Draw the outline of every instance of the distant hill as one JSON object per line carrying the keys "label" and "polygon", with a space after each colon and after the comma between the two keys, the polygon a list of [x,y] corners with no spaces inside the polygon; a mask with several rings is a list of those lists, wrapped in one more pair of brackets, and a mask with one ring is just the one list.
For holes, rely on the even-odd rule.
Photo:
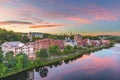
{"label": "distant hill", "polygon": [[0,44],[4,43],[2,42],[11,41],[20,41],[21,39],[21,34],[20,33],[16,33],[12,31],[8,31],[5,29],[1,29],[0,27]]}

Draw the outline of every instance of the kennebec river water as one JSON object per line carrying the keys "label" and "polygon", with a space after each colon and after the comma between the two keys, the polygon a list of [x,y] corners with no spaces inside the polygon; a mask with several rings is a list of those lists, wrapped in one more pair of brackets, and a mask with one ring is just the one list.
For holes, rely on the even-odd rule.
{"label": "kennebec river water", "polygon": [[108,49],[104,49],[93,53],[87,54],[84,55],[76,59],[71,60],[67,61],[63,61],[46,67],[42,67],[34,69],[28,71],[22,72],[16,75],[11,76],[4,79],[2,80],[120,80],[120,47],[115,46],[113,47]]}

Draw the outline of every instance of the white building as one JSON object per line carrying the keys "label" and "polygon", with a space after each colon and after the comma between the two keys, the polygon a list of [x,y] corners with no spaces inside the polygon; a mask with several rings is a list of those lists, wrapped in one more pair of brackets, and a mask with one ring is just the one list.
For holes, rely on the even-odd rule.
{"label": "white building", "polygon": [[69,37],[65,39],[67,40],[64,41],[64,46],[68,46],[66,45],[73,46],[71,47],[77,46],[77,42],[75,40],[71,40]]}
{"label": "white building", "polygon": [[14,52],[14,56],[15,56],[21,52],[22,52],[28,55],[29,58],[33,57],[34,59],[35,55],[34,53],[34,49],[33,45],[27,44],[29,45],[25,45],[25,44],[18,41],[14,42],[6,42],[1,45],[2,49],[2,50],[4,53],[5,56],[7,52],[12,51]]}

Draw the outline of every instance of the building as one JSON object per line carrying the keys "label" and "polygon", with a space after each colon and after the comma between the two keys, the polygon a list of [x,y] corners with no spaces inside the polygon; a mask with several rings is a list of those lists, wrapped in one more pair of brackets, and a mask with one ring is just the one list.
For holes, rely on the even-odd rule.
{"label": "building", "polygon": [[73,46],[71,47],[77,46],[77,42],[75,40],[71,40],[69,37],[65,39],[67,40],[64,41],[64,46],[68,46],[66,45]]}
{"label": "building", "polygon": [[30,32],[28,33],[28,37],[31,41],[33,37],[43,38],[43,34],[38,32]]}
{"label": "building", "polygon": [[22,39],[25,35],[26,36],[30,39],[31,42],[34,37],[43,38],[44,35],[42,33],[38,32],[31,32],[27,33],[22,33]]}
{"label": "building", "polygon": [[109,45],[110,44],[110,40],[101,40],[101,43],[104,45]]}
{"label": "building", "polygon": [[83,46],[92,45],[91,40],[89,39],[84,39],[83,42]]}
{"label": "building", "polygon": [[35,43],[36,49],[40,49],[43,48],[47,49],[52,45],[56,45],[61,49],[65,48],[64,47],[64,41],[63,40],[59,40],[49,39],[45,39],[41,40],[36,40]]}
{"label": "building", "polygon": [[24,45],[23,46],[21,49],[21,53],[22,52],[28,55],[29,59],[33,59],[36,58],[35,52],[36,54],[35,46],[34,42],[30,42],[28,43],[27,43]]}
{"label": "building", "polygon": [[101,45],[100,42],[100,40],[91,40],[91,43],[92,45],[97,47]]}
{"label": "building", "polygon": [[80,47],[84,46],[83,45],[83,40],[78,40],[80,41],[75,41],[77,42],[77,46]]}
{"label": "building", "polygon": [[18,41],[14,41],[16,42],[6,42],[1,45],[3,53],[4,53],[4,57],[5,56],[7,52],[12,51],[14,52],[14,56],[15,56],[21,52],[26,54],[26,56],[27,54],[29,58],[35,58],[35,55],[34,46],[30,44],[26,44],[25,46],[25,44]]}
{"label": "building", "polygon": [[81,40],[82,40],[82,36],[80,34],[76,34],[75,36],[74,34],[74,40],[78,41]]}

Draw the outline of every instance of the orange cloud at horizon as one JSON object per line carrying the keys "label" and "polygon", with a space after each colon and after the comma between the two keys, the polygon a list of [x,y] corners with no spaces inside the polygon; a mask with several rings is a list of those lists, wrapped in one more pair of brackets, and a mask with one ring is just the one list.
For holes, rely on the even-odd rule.
{"label": "orange cloud at horizon", "polygon": [[67,20],[69,20],[73,21],[77,23],[84,23],[89,24],[93,22],[90,20],[81,18],[71,17],[72,18],[67,18]]}
{"label": "orange cloud at horizon", "polygon": [[31,26],[28,28],[42,28],[51,27],[55,27],[66,26],[63,24],[50,24],[46,23],[48,24],[36,25]]}

